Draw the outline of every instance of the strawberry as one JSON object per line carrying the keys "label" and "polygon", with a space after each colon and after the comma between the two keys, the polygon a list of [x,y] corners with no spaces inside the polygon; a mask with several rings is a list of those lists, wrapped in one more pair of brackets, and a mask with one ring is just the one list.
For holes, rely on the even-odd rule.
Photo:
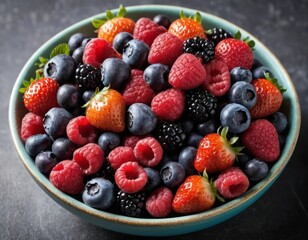
{"label": "strawberry", "polygon": [[280,148],[278,134],[273,124],[268,121],[269,120],[263,119],[259,119],[251,122],[251,123],[248,129],[240,135],[240,139],[243,144],[246,148],[249,153],[254,157],[267,162],[273,162],[277,160],[280,154]]}
{"label": "strawberry", "polygon": [[195,55],[189,53],[185,53],[178,57],[177,59],[174,63],[170,71],[169,76],[168,82],[175,88],[181,89],[184,90],[189,90],[197,87],[203,83],[205,79],[206,73],[206,72],[203,66],[200,61]]}
{"label": "strawberry", "polygon": [[252,118],[261,118],[266,117],[278,111],[281,105],[283,100],[282,93],[286,90],[281,87],[277,82],[277,79],[273,78],[270,78],[268,74],[265,73],[266,77],[265,79],[256,79],[252,81],[252,85],[255,87],[257,95],[257,101],[255,105],[250,109],[250,113]]}
{"label": "strawberry", "polygon": [[172,66],[172,65],[175,61],[183,52],[183,42],[181,39],[174,35],[168,32],[167,32],[160,35],[156,38],[152,44],[148,57],[148,61],[150,64],[159,63],[166,65],[170,67]]}
{"label": "strawberry", "polygon": [[140,40],[144,41],[150,48],[155,38],[161,34],[166,32],[167,30],[165,27],[161,26],[160,26],[149,18],[148,18],[142,17],[144,18],[141,18],[136,22],[133,34],[134,38]]}
{"label": "strawberry", "polygon": [[[199,175],[191,175],[186,178],[184,182],[180,185],[175,194],[172,204],[172,208],[176,213],[187,214],[196,213],[204,211],[210,209],[214,204],[216,200],[217,194],[212,182],[209,182],[208,177],[205,170],[203,176]],[[223,200],[220,199],[218,195],[218,199]]]}
{"label": "strawberry", "polygon": [[242,67],[250,69],[252,68],[254,58],[253,53],[251,47],[255,46],[254,45],[254,41],[249,40],[248,36],[247,38],[243,40],[239,39],[242,35],[238,32],[235,36],[235,38],[228,38],[223,40],[219,42],[215,48],[215,55],[216,59],[222,61],[227,64],[228,67],[230,71],[235,67]]}
{"label": "strawberry", "polygon": [[115,90],[105,87],[100,92],[96,93],[86,105],[86,116],[91,125],[101,130],[105,131],[118,132],[122,132],[125,127],[125,103],[121,94]]}
{"label": "strawberry", "polygon": [[50,78],[39,78],[41,79],[34,80],[25,90],[23,98],[24,104],[25,106],[29,111],[41,116],[44,116],[47,111],[52,108],[58,106],[57,99],[57,92],[59,88],[59,84],[54,79]]}
{"label": "strawberry", "polygon": [[206,72],[206,78],[202,85],[203,88],[211,93],[215,96],[222,96],[226,94],[229,90],[231,85],[231,79],[228,67],[224,62],[216,60],[213,60],[208,63],[204,65]]}
{"label": "strawberry", "polygon": [[168,31],[178,37],[183,41],[184,41],[189,38],[194,38],[192,37],[198,36],[201,38],[206,38],[206,37],[203,26],[201,25],[202,21],[202,18],[199,12],[196,12],[192,19],[191,17],[188,18],[186,17],[183,11],[181,11],[180,14],[180,18],[172,22],[168,29]]}
{"label": "strawberry", "polygon": [[206,135],[201,141],[198,148],[194,161],[194,166],[199,172],[203,172],[206,168],[206,172],[211,173],[220,172],[232,166],[235,160],[236,156],[244,147],[231,147],[238,139],[238,137],[233,137],[229,140],[227,139],[228,127],[224,127],[221,131],[221,133],[219,128],[217,133],[211,133]]}
{"label": "strawberry", "polygon": [[135,21],[130,18],[125,17],[126,13],[126,9],[121,4],[118,12],[116,16],[110,11],[108,9],[106,12],[106,16],[107,20],[100,20],[96,19],[92,21],[93,26],[97,28],[98,28],[98,38],[105,39],[108,43],[112,44],[114,38],[118,33],[123,32],[127,32],[131,34],[132,34],[135,26]]}

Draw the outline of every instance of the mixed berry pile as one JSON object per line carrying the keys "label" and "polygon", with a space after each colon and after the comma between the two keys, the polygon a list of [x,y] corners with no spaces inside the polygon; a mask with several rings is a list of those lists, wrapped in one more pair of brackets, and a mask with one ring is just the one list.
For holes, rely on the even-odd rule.
{"label": "mixed berry pile", "polygon": [[204,29],[199,12],[188,18],[181,11],[180,18],[172,20],[161,14],[152,19],[145,17],[134,20],[125,16],[125,8],[121,6],[116,16],[107,10],[107,20],[94,20],[93,25],[98,29],[96,37],[89,37],[81,33],[74,33],[68,41],[55,47],[48,58],[42,56],[37,64],[36,78],[25,82],[22,89],[24,105],[30,111],[22,118],[21,135],[26,150],[33,159],[39,171],[45,175],[55,187],[94,208],[134,217],[168,217],[205,211],[242,195],[255,184],[266,177],[270,168],[279,158],[287,132],[288,124],[287,117],[281,110],[284,90],[278,83],[269,69],[253,56],[254,42],[238,33],[230,33],[220,28]]}

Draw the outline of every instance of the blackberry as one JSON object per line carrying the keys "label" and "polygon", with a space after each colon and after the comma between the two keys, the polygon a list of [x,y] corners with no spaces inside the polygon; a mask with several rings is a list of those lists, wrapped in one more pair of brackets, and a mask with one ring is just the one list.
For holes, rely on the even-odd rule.
{"label": "blackberry", "polygon": [[102,88],[101,75],[100,69],[98,69],[88,64],[81,64],[76,68],[75,79],[76,83],[81,87],[87,89],[91,89]]}
{"label": "blackberry", "polygon": [[206,30],[206,34],[208,38],[208,40],[209,40],[213,42],[215,46],[222,40],[228,38],[233,38],[233,37],[230,33],[225,30],[221,28],[214,28],[207,31]]}
{"label": "blackberry", "polygon": [[127,216],[134,217],[139,217],[143,216],[145,212],[145,208],[146,194],[143,192],[138,192],[133,194],[129,194],[124,192],[120,190],[117,194],[116,201],[117,205],[122,213]]}
{"label": "blackberry", "polygon": [[188,117],[189,118],[195,121],[200,122],[204,122],[208,120],[215,115],[216,110],[217,106],[217,98],[209,92],[200,88],[190,90],[186,92],[186,110]]}
{"label": "blackberry", "polygon": [[109,160],[107,159],[105,159],[104,163],[101,170],[101,176],[104,178],[109,180],[113,183],[115,182],[114,177],[115,171],[110,164]]}
{"label": "blackberry", "polygon": [[163,148],[168,151],[175,151],[183,147],[185,142],[186,136],[185,129],[183,125],[179,122],[172,122],[162,121],[157,125],[155,133]]}
{"label": "blackberry", "polygon": [[197,36],[193,38],[188,38],[188,39],[184,41],[183,50],[187,53],[191,53],[200,58],[203,60],[203,63],[206,63],[214,59],[215,55],[215,48],[214,43],[198,36]]}

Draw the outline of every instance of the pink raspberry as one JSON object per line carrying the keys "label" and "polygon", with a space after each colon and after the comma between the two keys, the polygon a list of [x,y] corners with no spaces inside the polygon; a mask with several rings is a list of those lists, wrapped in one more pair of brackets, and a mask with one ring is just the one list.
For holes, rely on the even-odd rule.
{"label": "pink raspberry", "polygon": [[131,77],[129,81],[125,87],[122,94],[124,100],[126,104],[126,106],[129,106],[136,102],[143,103],[149,105],[150,105],[152,99],[155,95],[154,91],[151,88],[146,82],[143,78],[143,71],[135,69],[134,68],[131,72]]}
{"label": "pink raspberry", "polygon": [[185,104],[185,96],[182,90],[173,88],[171,88],[164,91],[160,92],[152,99],[151,106],[152,111],[156,114],[157,117],[163,120],[170,121],[174,121],[179,118],[182,114],[184,110]]}
{"label": "pink raspberry", "polygon": [[153,167],[157,166],[160,162],[162,158],[163,154],[163,150],[161,145],[160,144],[155,138],[151,137],[146,137],[146,138],[139,140],[136,145],[134,149],[134,153],[136,158],[138,162],[145,166],[149,167]]}
{"label": "pink raspberry", "polygon": [[82,192],[84,186],[83,179],[84,181],[83,176],[84,177],[82,168],[76,162],[69,160],[64,160],[60,162],[51,170],[50,176],[49,174],[49,179],[52,184],[61,191],[68,194],[78,194]]}
{"label": "pink raspberry", "polygon": [[224,198],[228,199],[235,198],[241,195],[246,192],[249,186],[249,180],[242,170],[240,168],[236,167],[232,167],[220,173],[217,179],[215,180],[214,185],[217,190]]}
{"label": "pink raspberry", "polygon": [[68,124],[66,128],[67,137],[74,143],[81,146],[86,144],[88,143],[92,143],[96,142],[97,136],[96,128],[91,125],[88,120],[85,116],[78,116],[80,117],[73,118]]}
{"label": "pink raspberry", "polygon": [[163,186],[157,189],[153,192],[149,196],[146,201],[146,209],[151,216],[156,217],[165,217],[169,215],[169,214],[172,210],[172,206],[173,196],[172,191],[168,188]]}
{"label": "pink raspberry", "polygon": [[29,112],[23,117],[21,125],[21,137],[24,142],[25,142],[27,138],[33,135],[44,133],[45,133],[45,131],[43,125],[43,117],[31,112]]}
{"label": "pink raspberry", "polygon": [[127,162],[123,164],[116,170],[115,175],[115,181],[117,185],[123,192],[130,193],[135,193],[139,191],[146,185],[148,178],[146,171],[136,162]]}
{"label": "pink raspberry", "polygon": [[89,143],[74,151],[73,157],[73,161],[80,165],[81,169],[82,168],[85,175],[90,175],[95,173],[102,167],[104,160],[104,153],[102,149],[97,144],[93,143]]}
{"label": "pink raspberry", "polygon": [[144,138],[144,136],[131,135],[129,136],[125,136],[123,141],[123,145],[127,147],[134,148],[138,141]]}
{"label": "pink raspberry", "polygon": [[119,146],[114,149],[109,153],[108,158],[110,164],[112,168],[116,170],[117,169],[124,163],[129,162],[134,162],[136,161],[133,150],[131,147]]}

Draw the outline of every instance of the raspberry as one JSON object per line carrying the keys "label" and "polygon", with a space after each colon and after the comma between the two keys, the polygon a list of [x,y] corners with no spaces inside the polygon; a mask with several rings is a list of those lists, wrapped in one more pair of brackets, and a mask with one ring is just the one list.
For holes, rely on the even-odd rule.
{"label": "raspberry", "polygon": [[102,149],[97,144],[93,143],[88,143],[88,144],[76,150],[75,151],[73,155],[73,161],[79,164],[81,168],[82,168],[85,175],[90,175],[95,173],[100,169],[103,164],[104,160],[104,153]]}
{"label": "raspberry", "polygon": [[94,67],[99,68],[101,63],[106,59],[112,57],[117,57],[117,53],[116,52],[108,42],[103,39],[98,38],[94,38],[96,39],[92,39],[90,42],[89,41],[85,47],[83,57],[83,63],[92,65]]}
{"label": "raspberry", "polygon": [[138,141],[134,149],[134,153],[136,158],[138,162],[145,166],[149,167],[153,167],[158,165],[159,164],[161,160],[163,155],[163,151],[162,147],[158,141],[155,138],[151,137],[147,137]]}
{"label": "raspberry", "polygon": [[182,90],[178,89],[171,88],[171,89],[166,90],[157,94],[152,100],[151,104],[151,108],[158,118],[163,119],[161,120],[172,121],[177,120],[182,114],[184,110],[185,104],[185,96]]}
{"label": "raspberry", "polygon": [[168,216],[172,209],[172,206],[173,196],[172,192],[169,188],[165,187],[160,187],[150,194],[146,201],[146,209],[151,216],[156,217],[164,217]]}
{"label": "raspberry", "polygon": [[108,156],[108,159],[110,164],[112,168],[116,170],[117,169],[124,163],[129,162],[135,162],[136,160],[134,153],[132,148],[123,146],[119,146],[111,151]]}
{"label": "raspberry", "polygon": [[231,78],[228,67],[224,62],[216,60],[212,60],[212,61],[204,65],[206,72],[206,78],[202,85],[204,89],[210,92],[215,96],[222,96],[226,94],[229,90],[231,85]]}
{"label": "raspberry", "polygon": [[124,163],[116,170],[115,175],[115,181],[117,185],[123,192],[128,193],[135,193],[141,190],[146,184],[148,179],[146,171],[136,162],[128,162]]}
{"label": "raspberry", "polygon": [[228,199],[235,198],[241,195],[246,192],[249,186],[249,180],[242,170],[240,168],[236,167],[232,167],[220,173],[217,179],[215,180],[214,185],[217,190],[223,197]]}
{"label": "raspberry", "polygon": [[21,125],[21,137],[24,142],[28,139],[27,138],[33,135],[39,134],[42,133],[42,134],[46,132],[45,131],[43,125],[43,118],[35,113],[29,112],[23,117]]}
{"label": "raspberry", "polygon": [[138,141],[144,138],[146,136],[128,135],[130,136],[125,136],[123,141],[123,145],[127,147],[134,148]]}
{"label": "raspberry", "polygon": [[84,145],[88,143],[92,143],[96,142],[97,136],[96,129],[89,123],[88,119],[84,116],[78,116],[80,117],[73,118],[68,124],[66,129],[67,137],[74,143],[78,145]]}
{"label": "raspberry", "polygon": [[143,103],[149,105],[150,105],[151,101],[155,94],[151,87],[147,84],[143,78],[143,71],[135,69],[134,68],[131,72],[131,77],[127,85],[126,85],[122,94],[125,102],[127,106],[129,106],[136,102]]}
{"label": "raspberry", "polygon": [[82,192],[84,186],[83,181],[83,171],[81,167],[76,162],[69,160],[64,160],[60,162],[51,170],[51,172],[49,178],[50,182],[57,188],[61,191],[68,194],[78,194]]}

